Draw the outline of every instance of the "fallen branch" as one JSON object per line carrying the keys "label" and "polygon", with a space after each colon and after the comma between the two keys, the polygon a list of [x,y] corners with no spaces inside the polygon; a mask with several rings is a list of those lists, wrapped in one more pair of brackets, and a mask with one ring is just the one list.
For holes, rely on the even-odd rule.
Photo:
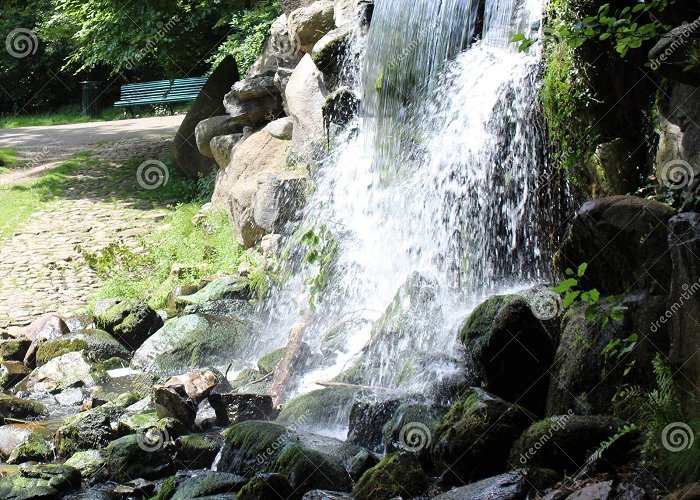
{"label": "fallen branch", "polygon": [[371,386],[355,384],[338,382],[326,381],[322,381],[318,382],[315,382],[315,384],[325,387],[339,387],[356,388],[373,391],[377,391],[396,392],[396,389],[387,388],[378,386]]}
{"label": "fallen branch", "polygon": [[278,364],[274,372],[274,377],[271,385],[270,392],[273,402],[273,406],[278,407],[283,400],[286,389],[292,374],[293,368],[297,361],[301,350],[303,332],[310,320],[308,313],[304,318],[291,329],[287,346],[284,355]]}

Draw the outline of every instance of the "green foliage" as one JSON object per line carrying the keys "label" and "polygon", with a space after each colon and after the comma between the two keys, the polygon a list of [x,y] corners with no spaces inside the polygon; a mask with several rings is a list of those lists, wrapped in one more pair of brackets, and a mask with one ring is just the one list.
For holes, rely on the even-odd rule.
{"label": "green foliage", "polygon": [[282,12],[278,2],[274,0],[257,0],[252,4],[250,9],[235,12],[228,23],[231,32],[225,41],[219,47],[214,55],[208,61],[214,69],[227,55],[232,55],[237,63],[240,75],[244,75],[262,51],[263,45],[272,23]]}
{"label": "green foliage", "polygon": [[306,280],[306,285],[309,286],[310,295],[309,300],[310,306],[313,308],[326,288],[332,268],[335,262],[338,246],[337,240],[331,231],[324,224],[317,229],[312,228],[305,232],[301,238],[301,243],[305,245],[308,249],[303,261],[306,264],[318,267],[316,274]]}
{"label": "green foliage", "polygon": [[[127,298],[146,299],[153,308],[164,307],[168,294],[177,286],[193,283],[204,277],[218,273],[235,274],[241,259],[241,249],[233,243],[231,231],[226,214],[218,212],[207,213],[205,220],[196,226],[192,224],[192,218],[198,213],[200,206],[196,201],[178,205],[174,212],[150,234],[143,238],[140,244],[141,250],[136,251],[114,244],[95,254],[83,253],[87,264],[97,271],[105,281],[97,296],[105,298],[116,296]],[[181,264],[185,271],[176,275],[170,272],[174,264]]]}
{"label": "green foliage", "polygon": [[280,276],[276,271],[278,268],[278,263],[276,258],[272,256],[263,256],[260,252],[253,250],[248,250],[241,255],[240,261],[249,264],[249,269],[246,276],[244,277],[244,281],[253,293],[254,301],[260,301],[264,299],[273,284],[279,284],[283,281]]}
{"label": "green foliage", "polygon": [[[585,314],[586,319],[589,324],[597,324],[601,330],[613,322],[620,322],[624,320],[627,307],[619,305],[619,299],[615,296],[609,296],[603,299],[597,289],[583,290],[579,288],[579,281],[584,277],[588,264],[583,262],[575,271],[569,268],[565,271],[566,277],[553,291],[563,295],[562,305],[566,310],[584,303],[586,307]],[[614,338],[604,347],[601,353],[609,364],[620,362],[636,348],[639,338],[635,333],[623,338]],[[630,360],[622,374],[627,375],[635,365],[635,360]]]}

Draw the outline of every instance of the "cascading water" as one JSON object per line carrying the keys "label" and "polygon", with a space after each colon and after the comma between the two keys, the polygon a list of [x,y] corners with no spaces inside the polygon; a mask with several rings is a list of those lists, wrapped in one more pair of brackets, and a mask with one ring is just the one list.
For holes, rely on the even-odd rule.
{"label": "cascading water", "polygon": [[[322,291],[310,311],[308,284],[319,270],[318,266],[296,265],[289,281],[263,305],[272,313],[266,334],[256,340],[258,354],[261,343],[272,349],[286,344],[286,333],[305,314],[310,318],[303,337],[315,352],[323,352],[323,360],[297,379],[297,394],[317,387],[314,382],[333,379],[356,384],[409,391],[428,391],[461,362],[456,358],[458,325],[473,307],[489,295],[543,281],[547,249],[536,216],[546,160],[537,111],[538,73],[540,56],[538,44],[523,54],[508,40],[516,31],[529,31],[542,18],[542,0],[377,0],[370,32],[364,44],[364,65],[355,90],[362,100],[358,119],[340,139],[316,172],[316,187],[298,232],[312,230],[333,257],[313,284]],[[300,245],[294,236],[290,248]]]}

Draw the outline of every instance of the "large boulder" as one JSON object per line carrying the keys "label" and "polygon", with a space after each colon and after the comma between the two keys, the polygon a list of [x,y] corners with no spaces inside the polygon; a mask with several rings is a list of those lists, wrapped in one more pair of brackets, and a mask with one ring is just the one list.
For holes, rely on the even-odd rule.
{"label": "large boulder", "polygon": [[294,150],[308,159],[314,159],[323,145],[325,136],[322,112],[323,105],[328,92],[321,73],[313,62],[311,56],[307,54],[300,62],[294,70],[285,87],[285,101],[288,113],[294,121],[293,137],[292,141]]}
{"label": "large boulder", "polygon": [[352,35],[354,26],[348,24],[330,31],[315,43],[311,53],[313,61],[318,69],[326,76],[331,77],[330,84],[334,83],[334,79],[337,75],[342,66],[350,37]]}
{"label": "large boulder", "polygon": [[258,472],[275,472],[286,476],[295,491],[299,494],[315,489],[327,489],[343,491],[350,491],[351,484],[347,469],[349,461],[361,450],[357,447],[331,438],[297,432],[275,423],[256,421],[246,421],[233,426],[224,431],[225,441],[218,467],[219,471],[229,472],[249,477]]}
{"label": "large boulder", "polygon": [[512,402],[516,402],[527,409],[541,415],[546,405],[548,382],[547,372],[553,360],[557,338],[554,321],[540,321],[527,298],[519,295],[493,296],[475,309],[461,328],[460,333],[461,341],[473,359],[484,381],[484,388],[495,395]]}
{"label": "large boulder", "polygon": [[615,196],[586,202],[577,212],[565,237],[556,259],[557,268],[563,273],[566,268],[576,269],[581,263],[589,263],[586,273],[579,286],[585,290],[596,288],[603,294],[621,294],[633,290],[649,290],[655,294],[666,294],[670,283],[671,263],[667,240],[667,224],[675,211],[669,206],[655,201],[629,196]]}
{"label": "large boulder", "polygon": [[281,94],[274,81],[274,72],[269,72],[245,79],[234,84],[231,90],[224,98],[224,106],[232,122],[244,126],[255,126],[278,119],[283,111]]}
{"label": "large boulder", "polygon": [[697,257],[700,253],[700,213],[684,213],[669,220],[669,243],[673,265],[669,303],[669,308],[653,321],[652,331],[656,328],[662,328],[663,324],[670,323],[670,357],[673,364],[679,367],[685,376],[678,379],[681,386],[686,389],[684,396],[692,399],[700,383],[700,337],[696,320],[700,315],[700,302],[696,296],[700,291],[700,262]]}
{"label": "large boulder", "polygon": [[251,420],[271,420],[278,414],[274,408],[272,399],[269,395],[222,392],[213,392],[209,397],[209,402],[215,411],[217,423],[221,425],[232,425],[241,422]]}
{"label": "large boulder", "polygon": [[32,371],[28,377],[17,385],[21,390],[29,392],[37,392],[56,393],[72,387],[94,387],[104,378],[105,374],[102,370],[93,366],[87,358],[85,351],[77,351],[67,353],[52,359],[40,367]]}
{"label": "large boulder", "polygon": [[[239,491],[246,483],[246,479],[238,475],[221,472],[208,471],[183,480],[177,486],[173,495],[166,497],[172,500],[186,500],[198,498],[220,499],[231,498],[241,498],[232,493]],[[162,498],[160,495],[156,498]]]}
{"label": "large boulder", "polygon": [[164,325],[162,319],[157,312],[144,302],[132,299],[110,301],[104,308],[95,309],[96,320],[98,327],[112,335],[128,349],[132,351],[139,348],[147,338]]}
{"label": "large boulder", "polygon": [[359,397],[361,391],[356,387],[331,387],[312,391],[289,400],[284,404],[276,421],[285,425],[292,425],[302,429],[342,427],[348,421],[350,410],[355,399]]}
{"label": "large boulder", "polygon": [[[509,461],[511,465],[519,467],[542,467],[571,475],[584,466],[592,453],[596,452],[605,441],[613,437],[623,429],[625,422],[617,418],[605,416],[585,416],[566,414],[545,419],[531,425],[515,443],[511,451]],[[630,457],[630,453],[635,444],[636,433],[631,432],[615,442],[602,453],[603,458],[620,466]]]}
{"label": "large boulder", "polygon": [[216,158],[213,152],[210,144],[213,139],[220,136],[226,136],[242,132],[242,125],[237,122],[232,116],[225,115],[223,116],[218,116],[206,119],[197,124],[195,131],[196,142],[199,150],[202,155],[212,158]]}
{"label": "large boulder", "polygon": [[[627,308],[623,321],[609,321],[603,328],[601,321],[590,321],[586,314],[587,304],[582,304],[574,307],[567,312],[562,321],[562,337],[550,370],[546,415],[562,415],[571,410],[578,414],[597,414],[609,412],[610,402],[622,385],[633,385],[651,390],[655,387],[655,379],[651,370],[651,361],[659,352],[668,353],[668,325],[659,324],[657,328],[652,325],[666,312],[666,297],[641,293],[636,293],[620,298],[617,304]],[[606,356],[602,353],[613,342],[621,342],[620,350],[630,346],[625,340],[636,333],[637,339],[633,349],[621,358]],[[605,309],[616,304],[606,304]]]}
{"label": "large boulder", "polygon": [[94,330],[78,330],[59,339],[40,343],[36,356],[37,364],[42,365],[55,358],[69,352],[80,351],[84,350],[87,357],[90,361],[102,362],[114,358],[120,358],[126,360],[130,359],[131,354],[129,350],[105,331],[93,329]]}
{"label": "large boulder", "polygon": [[299,8],[288,15],[288,19],[289,35],[291,40],[298,40],[301,49],[305,52],[310,52],[316,42],[335,27],[334,18],[334,6],[332,0],[321,0],[308,6]]}
{"label": "large boulder", "polygon": [[286,222],[295,218],[303,203],[306,185],[306,181],[303,175],[286,168],[287,158],[290,142],[273,137],[265,128],[252,135],[236,146],[230,164],[218,177],[212,201],[215,208],[225,209],[228,213],[237,242],[247,248],[259,242],[261,238]]}
{"label": "large boulder", "polygon": [[207,175],[213,171],[214,166],[213,161],[200,153],[197,147],[195,129],[200,122],[209,118],[226,114],[223,104],[224,95],[230,90],[232,85],[240,78],[235,60],[232,56],[227,56],[217,67],[211,75],[183,121],[174,139],[173,159],[177,167],[190,178],[195,179],[201,175]]}
{"label": "large boulder", "polygon": [[359,6],[362,0],[334,0],[334,20],[337,27],[350,25],[352,26],[358,22],[359,18]]}
{"label": "large boulder", "polygon": [[134,369],[166,375],[175,375],[191,369],[204,368],[212,365],[228,363],[235,359],[250,342],[253,327],[249,321],[234,317],[213,317],[202,315],[188,315],[167,321],[164,326],[146,341],[134,354],[131,364]]}
{"label": "large boulder", "polygon": [[136,478],[151,479],[167,475],[172,469],[172,460],[168,452],[168,443],[158,443],[157,445],[144,441],[142,434],[128,435],[111,442],[106,449],[106,471],[111,480],[119,482],[126,482]]}
{"label": "large boulder", "polygon": [[288,16],[292,12],[297,9],[298,9],[312,4],[320,0],[280,0],[280,4],[282,8],[285,15]]}
{"label": "large boulder", "polygon": [[375,466],[368,470],[353,487],[353,498],[359,500],[387,500],[395,498],[412,498],[425,496],[432,484],[431,479],[422,468],[418,458],[414,453],[397,452],[387,456]]}
{"label": "large boulder", "polygon": [[304,54],[301,50],[298,42],[290,38],[286,13],[283,14],[271,24],[269,35],[265,41],[262,52],[255,62],[248,70],[247,76],[251,76],[260,75],[272,71],[274,74],[280,67],[287,68],[294,68]]}
{"label": "large boulder", "polygon": [[438,473],[445,473],[446,484],[466,484],[479,479],[503,472],[507,469],[508,453],[513,443],[534,420],[534,416],[517,405],[509,403],[478,388],[472,388],[458,401],[440,421],[435,429],[429,451],[432,463]]}
{"label": "large boulder", "polygon": [[245,281],[238,277],[232,276],[220,278],[212,281],[202,288],[194,293],[180,296],[175,299],[175,305],[178,310],[182,310],[190,306],[202,306],[206,304],[228,299],[235,300],[245,301],[250,298],[249,290]]}

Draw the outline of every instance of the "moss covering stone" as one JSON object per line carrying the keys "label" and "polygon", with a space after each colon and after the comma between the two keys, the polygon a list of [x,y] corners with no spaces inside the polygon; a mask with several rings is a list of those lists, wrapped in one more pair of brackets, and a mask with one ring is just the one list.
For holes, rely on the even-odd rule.
{"label": "moss covering stone", "polygon": [[215,458],[221,447],[221,442],[211,436],[196,434],[192,434],[178,437],[175,442],[176,453],[175,457],[179,466],[189,469],[211,468]]}
{"label": "moss covering stone", "polygon": [[47,408],[39,402],[20,398],[4,394],[0,394],[0,419],[9,418],[24,420],[30,420],[39,419],[47,416],[48,412]]}
{"label": "moss covering stone", "polygon": [[246,483],[246,479],[239,475],[222,472],[208,472],[185,480],[180,482],[170,500],[188,500],[196,498],[210,498],[235,492],[241,489]]}
{"label": "moss covering stone", "polygon": [[329,387],[304,394],[288,401],[283,405],[276,422],[286,425],[293,425],[301,429],[313,426],[335,426],[344,425],[348,420],[353,401],[360,396],[361,390],[354,387]]}
{"label": "moss covering stone", "polygon": [[152,479],[165,476],[172,471],[172,461],[166,449],[169,446],[167,442],[160,445],[149,446],[149,452],[144,451],[142,441],[143,437],[139,435],[128,435],[111,442],[106,449],[107,460],[106,469],[112,480],[119,482],[127,482],[135,478]]}
{"label": "moss covering stone", "polygon": [[352,490],[353,498],[359,500],[386,500],[398,497],[405,498],[419,497],[426,494],[431,484],[430,478],[422,468],[416,454],[404,452],[397,452],[387,456],[376,465],[363,474]]}
{"label": "moss covering stone", "polygon": [[31,344],[30,340],[24,339],[8,339],[4,340],[0,340],[0,359],[4,361],[23,361]]}
{"label": "moss covering stone", "polygon": [[61,456],[68,457],[81,450],[101,448],[107,445],[112,438],[112,432],[110,416],[99,408],[95,408],[71,417],[65,420],[63,425],[57,431],[55,440],[57,453]]}
{"label": "moss covering stone", "polygon": [[258,500],[287,499],[294,498],[295,492],[287,479],[283,475],[275,473],[266,473],[264,474],[259,474],[252,478],[241,490],[238,495],[238,500]]}
{"label": "moss covering stone", "polygon": [[73,338],[71,339],[63,339],[41,343],[37,348],[36,359],[37,365],[42,365],[53,359],[70,352],[81,351],[87,349],[87,342],[82,339]]}
{"label": "moss covering stone", "polygon": [[48,461],[53,459],[54,453],[53,434],[47,430],[41,429],[31,434],[27,440],[15,448],[7,460],[7,464],[20,464],[32,461]]}
{"label": "moss covering stone", "polygon": [[73,467],[79,470],[83,478],[90,481],[101,479],[104,475],[104,467],[106,463],[106,452],[103,450],[86,450],[74,453],[65,463],[65,465]]}
{"label": "moss covering stone", "polygon": [[95,309],[95,316],[98,327],[112,335],[128,349],[132,351],[141,346],[146,339],[163,325],[162,319],[147,303],[133,299],[116,300],[103,309]]}
{"label": "moss covering stone", "polygon": [[464,484],[506,471],[508,454],[513,443],[535,419],[530,413],[516,405],[509,403],[478,388],[471,388],[461,399],[456,402],[436,426],[429,452],[433,466],[438,473],[445,473],[445,479],[448,484]]}

